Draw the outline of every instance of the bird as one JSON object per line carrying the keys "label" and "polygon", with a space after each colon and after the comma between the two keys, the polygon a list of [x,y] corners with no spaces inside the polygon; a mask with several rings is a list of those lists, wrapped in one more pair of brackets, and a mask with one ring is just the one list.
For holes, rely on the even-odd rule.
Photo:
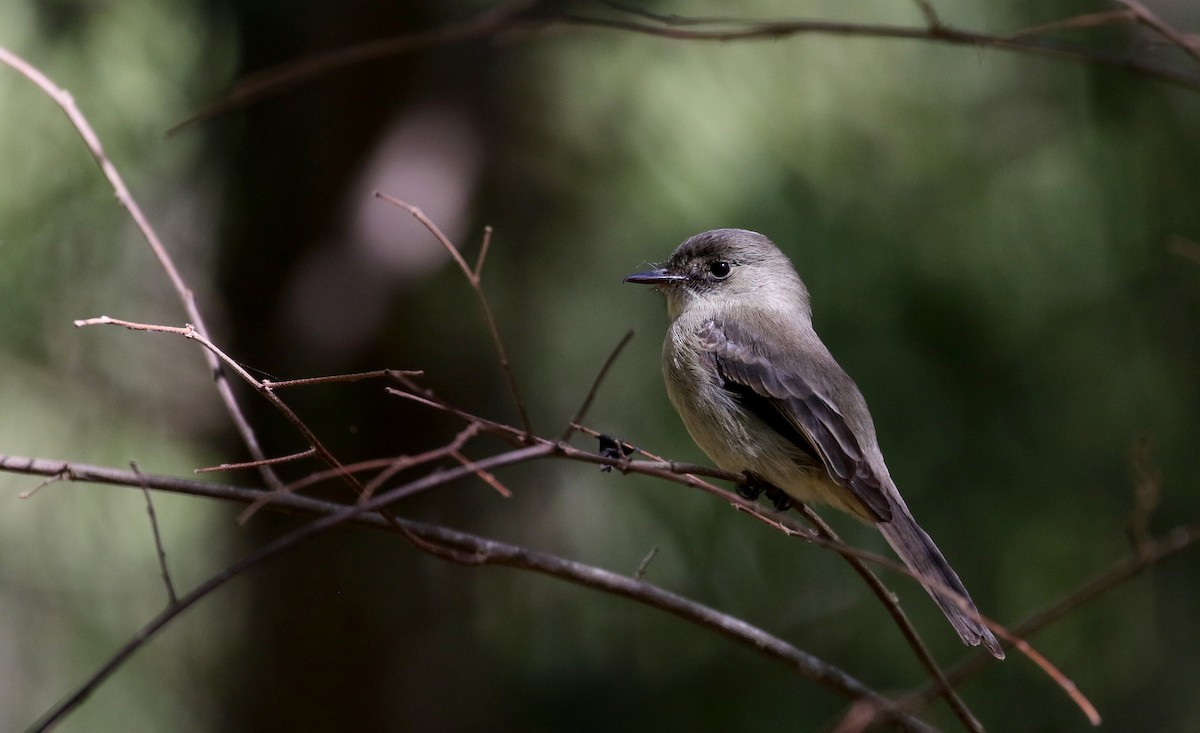
{"label": "bird", "polygon": [[744,474],[749,480],[738,490],[752,500],[765,490],[778,509],[786,509],[791,500],[828,505],[876,527],[926,590],[965,644],[985,647],[997,660],[1005,657],[1001,644],[981,619],[963,583],[928,534],[917,523],[889,474],[865,398],[813,329],[809,292],[789,259],[767,236],[743,229],[717,229],[694,235],[679,245],[660,268],[628,275],[624,282],[652,286],[665,296],[670,323],[663,343],[662,368],[668,396],[694,442],[720,469]]}

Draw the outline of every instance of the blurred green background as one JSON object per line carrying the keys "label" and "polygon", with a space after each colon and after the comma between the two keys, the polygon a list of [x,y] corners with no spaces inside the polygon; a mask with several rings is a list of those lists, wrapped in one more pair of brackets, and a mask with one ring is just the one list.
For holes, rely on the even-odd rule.
{"label": "blurred green background", "polygon": [[[697,231],[729,225],[763,231],[789,253],[812,292],[818,331],[868,397],[893,477],[987,614],[1008,624],[1076,587],[1127,553],[1139,454],[1163,489],[1151,526],[1156,532],[1200,517],[1200,94],[1113,69],[931,43],[813,35],[764,42],[700,43],[575,28],[436,47],[334,72],[166,138],[164,130],[226,94],[245,75],[356,42],[460,22],[489,7],[485,2],[308,2],[8,0],[0,6],[0,40],[72,92],[187,276],[217,339],[238,360],[281,379],[383,367],[421,368],[439,393],[484,416],[516,420],[470,292],[435,242],[409,216],[370,196],[377,189],[419,205],[472,255],[487,224],[496,228],[484,278],[539,433],[557,435],[624,331],[638,334],[609,375],[587,422],[666,456],[700,460],[665,398],[657,360],[666,318],[659,297],[620,281]],[[758,654],[645,607],[514,570],[449,566],[392,537],[340,530],[239,578],[177,620],[61,726],[65,731],[488,730],[825,730],[844,712],[845,700]],[[186,476],[197,466],[244,459],[195,346],[175,337],[72,327],[71,320],[100,314],[177,325],[185,318],[158,268],[63,115],[27,81],[3,68],[0,82],[0,453],[77,460]],[[647,579],[761,626],[886,691],[918,686],[925,676],[883,610],[838,557],[781,536],[697,491],[575,464],[541,464],[500,474],[516,495],[508,501],[474,480],[398,505],[398,513],[467,529],[629,574],[656,547]],[[20,502],[37,479],[0,474],[0,730],[22,729],[87,676],[165,603],[143,497],[132,490],[57,483]],[[1032,637],[1098,706],[1109,730],[1200,731],[1200,550],[1189,549]],[[344,460],[417,452],[446,441],[461,425],[364,385],[316,387],[288,398]],[[161,495],[155,501],[175,583],[185,590],[299,521],[262,514],[244,528],[233,523],[237,508]],[[1015,654],[969,681],[961,692],[991,731],[1084,731],[1087,722],[1028,660]],[[947,23],[1000,34],[1109,4],[976,2],[940,8]],[[741,3],[736,14],[920,25],[912,2]],[[1126,28],[1063,36],[1200,74],[1200,67],[1147,34]],[[918,587],[889,577],[936,655],[949,663],[965,651]],[[245,401],[271,455],[304,448],[285,423],[248,393]],[[1181,30],[1200,30],[1200,7],[1179,2],[1153,6]],[[653,6],[664,14],[730,15],[725,3],[685,0]],[[875,532],[832,517],[853,543],[882,550]],[[956,729],[943,705],[932,706],[926,719]],[[481,439],[472,456],[498,449]]]}

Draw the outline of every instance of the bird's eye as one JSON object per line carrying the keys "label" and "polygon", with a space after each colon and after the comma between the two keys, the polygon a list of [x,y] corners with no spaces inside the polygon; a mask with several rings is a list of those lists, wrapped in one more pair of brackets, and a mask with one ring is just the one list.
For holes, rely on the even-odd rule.
{"label": "bird's eye", "polygon": [[715,278],[719,280],[727,278],[731,273],[731,267],[730,263],[723,261],[714,261],[709,266],[709,271]]}

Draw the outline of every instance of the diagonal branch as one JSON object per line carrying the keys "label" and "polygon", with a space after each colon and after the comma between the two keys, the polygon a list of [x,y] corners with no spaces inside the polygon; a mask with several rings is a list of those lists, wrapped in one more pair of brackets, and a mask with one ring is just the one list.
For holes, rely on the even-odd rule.
{"label": "diagonal branch", "polygon": [[[14,69],[36,85],[60,107],[82,138],[87,148],[114,190],[117,200],[128,212],[170,281],[197,333],[206,337],[208,332],[192,291],[178,271],[173,260],[129,190],[120,174],[105,153],[99,138],[75,104],[72,95],[59,87],[35,67],[0,46],[0,62]],[[251,457],[257,461],[263,461],[266,457],[253,430],[239,405],[219,359],[212,353],[206,350],[205,358],[222,401]],[[258,469],[265,483],[272,488],[279,488],[284,484],[269,465],[261,464]]]}
{"label": "diagonal branch", "polygon": [[1144,5],[1136,0],[1118,0],[1119,3],[1129,9],[1138,22],[1152,29],[1181,49],[1200,64],[1200,41],[1187,38],[1161,19]]}
{"label": "diagonal branch", "polygon": [[634,336],[634,330],[629,330],[613,349],[597,374],[584,400],[559,439],[559,441],[564,443],[570,439],[579,426],[591,405],[603,380],[623,349]]}

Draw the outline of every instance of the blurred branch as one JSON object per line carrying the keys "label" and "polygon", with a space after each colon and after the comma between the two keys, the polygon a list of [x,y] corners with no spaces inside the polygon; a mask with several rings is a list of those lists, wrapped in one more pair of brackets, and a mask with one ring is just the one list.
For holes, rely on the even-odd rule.
{"label": "blurred branch", "polygon": [[1200,42],[1194,37],[1188,38],[1163,21],[1144,5],[1136,0],[1116,0],[1122,5],[1129,9],[1136,21],[1152,29],[1193,58],[1196,62],[1200,64]]}
{"label": "blurred branch", "polygon": [[1200,264],[1200,243],[1178,235],[1169,238],[1167,244],[1167,250],[1174,255],[1191,260],[1193,263]]}
{"label": "blurred branch", "polygon": [[169,129],[169,135],[196,121],[210,119],[250,105],[321,76],[359,64],[413,52],[485,39],[538,37],[546,32],[575,28],[609,30],[677,40],[723,42],[784,39],[804,35],[827,35],[921,41],[1007,51],[1126,70],[1200,92],[1200,73],[1187,73],[1137,58],[1044,38],[1046,33],[1127,24],[1141,24],[1150,27],[1200,62],[1200,44],[1167,24],[1135,0],[1118,0],[1127,10],[1076,15],[1005,34],[995,34],[955,28],[942,23],[929,0],[914,0],[926,23],[922,27],[803,19],[761,20],[720,17],[689,17],[659,14],[603,0],[577,3],[577,7],[608,10],[609,16],[561,10],[570,3],[544,0],[506,3],[465,22],[363,42],[257,72],[238,83],[230,95]]}
{"label": "blurred branch", "polygon": [[[880,709],[903,731],[928,731],[933,729],[911,715],[898,710],[895,704],[838,668],[746,622],[646,582],[561,557],[435,525],[396,518],[407,533],[472,558],[474,565],[500,565],[547,575],[642,603],[713,631],[788,665],[800,674],[853,699],[864,699]],[[319,518],[243,557],[192,590],[138,631],[96,674],[34,724],[29,730],[44,731],[63,719],[124,662],[176,616],[242,572],[325,530],[350,522],[385,531],[396,531],[389,522],[371,512],[414,493],[463,478],[475,472],[470,467],[460,467],[436,472],[390,490],[365,502],[346,507],[293,494],[274,496],[267,506],[274,511],[288,511],[314,515]],[[0,456],[0,471],[61,478],[65,480],[150,489],[252,504],[271,492],[194,480],[42,459]],[[534,445],[502,453],[477,461],[475,465],[488,471],[548,456],[552,445]]]}
{"label": "blurred branch", "polygon": [[518,0],[484,12],[469,21],[436,29],[395,36],[357,44],[312,56],[297,62],[290,62],[255,73],[239,82],[231,95],[175,125],[166,132],[170,135],[195,122],[213,118],[250,105],[330,72],[363,63],[422,50],[442,47],[495,36],[507,30],[520,14],[536,6],[536,1]]}
{"label": "blurred branch", "polygon": [[[650,35],[679,40],[706,41],[774,40],[802,35],[829,35],[927,41],[946,44],[1009,51],[1129,70],[1163,81],[1200,91],[1200,77],[1125,56],[1038,38],[1028,31],[1002,35],[958,29],[939,22],[920,27],[813,20],[786,20],[768,21],[713,19],[708,21],[695,19],[685,27],[663,23],[649,23],[618,17],[566,14],[556,19],[563,25],[599,28]],[[1050,25],[1057,28],[1071,27],[1074,18],[1068,18]],[[1133,15],[1122,18],[1127,22],[1134,22]]]}

